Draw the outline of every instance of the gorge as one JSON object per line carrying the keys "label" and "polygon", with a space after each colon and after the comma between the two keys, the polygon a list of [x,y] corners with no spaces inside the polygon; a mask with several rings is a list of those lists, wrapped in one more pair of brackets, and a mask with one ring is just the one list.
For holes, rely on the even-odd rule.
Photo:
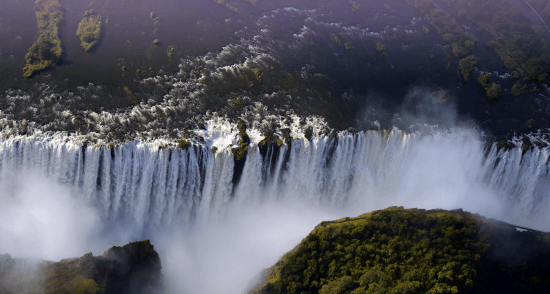
{"label": "gorge", "polygon": [[[231,146],[237,146],[239,138],[237,124],[220,119],[212,122],[200,132],[205,142],[183,149],[160,142],[143,143],[135,142],[118,146],[80,146],[72,142],[69,137],[58,134],[32,137],[15,137],[2,141],[0,147],[0,175],[4,187],[11,186],[17,195],[20,184],[33,179],[15,179],[35,174],[66,188],[68,193],[89,211],[59,220],[65,222],[91,214],[90,222],[69,230],[62,237],[75,238],[69,234],[79,231],[81,237],[89,238],[100,231],[103,239],[121,243],[148,236],[156,244],[162,259],[168,261],[164,267],[167,283],[185,281],[173,287],[188,289],[192,292],[213,293],[226,289],[236,292],[243,291],[254,273],[272,263],[309,231],[311,226],[323,220],[352,215],[397,204],[409,207],[454,209],[459,208],[539,230],[548,230],[548,200],[549,176],[548,147],[533,147],[527,151],[519,144],[500,149],[496,143],[485,147],[476,131],[459,129],[442,131],[435,129],[409,133],[396,129],[327,136],[316,136],[307,141],[298,130],[290,134],[295,137],[289,144],[266,146],[262,155],[257,143],[262,137],[253,129],[247,130],[252,140],[244,164],[236,161],[231,151]],[[241,259],[247,250],[260,251],[264,257],[248,264]],[[235,273],[236,282],[229,282],[227,275],[235,265],[250,276]],[[18,249],[7,247],[3,251],[17,253]],[[266,246],[275,238],[279,244]],[[171,272],[181,278],[171,280]],[[227,277],[215,276],[221,270]]]}
{"label": "gorge", "polygon": [[392,206],[408,209],[459,209],[533,230],[550,231],[550,53],[546,23],[550,23],[550,4],[543,0],[277,0],[93,0],[85,1],[51,0],[24,1],[0,0],[0,153],[0,255],[58,261],[69,257],[99,255],[115,245],[150,239],[161,260],[165,293],[243,293],[259,280],[263,269],[271,267],[322,222],[361,215]]}

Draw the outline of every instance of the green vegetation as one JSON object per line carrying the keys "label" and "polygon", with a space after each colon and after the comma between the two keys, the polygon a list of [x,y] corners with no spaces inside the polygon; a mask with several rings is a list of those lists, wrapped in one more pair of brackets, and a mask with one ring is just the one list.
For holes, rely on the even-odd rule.
{"label": "green vegetation", "polygon": [[426,26],[423,26],[422,29],[423,33],[427,35],[430,31]]}
{"label": "green vegetation", "polygon": [[87,294],[110,293],[134,293],[138,294],[159,293],[162,286],[160,274],[161,268],[160,259],[149,240],[130,243],[122,247],[115,246],[106,251],[102,256],[93,256],[91,252],[79,258],[64,259],[58,262],[46,261],[42,260],[35,264],[19,258],[12,259],[10,255],[0,255],[0,293],[59,294]]}
{"label": "green vegetation", "polygon": [[272,146],[276,145],[279,147],[283,145],[283,141],[275,134],[270,130],[271,131],[268,131],[264,132],[264,139],[259,142],[258,144],[260,151],[262,154],[266,154],[268,146]]}
{"label": "green vegetation", "polygon": [[432,91],[431,97],[432,101],[437,102],[445,102],[450,100],[451,98],[449,94],[445,91],[440,88],[437,88],[433,93]]}
{"label": "green vegetation", "polygon": [[149,239],[146,239],[146,240],[128,243],[130,244],[126,246],[133,246],[135,249],[134,258],[139,260],[144,259],[151,255],[155,253],[154,248],[155,247],[151,244]]}
{"label": "green vegetation", "polygon": [[[413,209],[406,210],[401,207],[392,207],[356,217],[321,223],[294,249],[282,257],[280,261],[268,270],[262,285],[251,293],[353,293],[488,293],[488,289],[492,293],[501,293],[508,289],[524,290],[516,293],[535,293],[550,285],[550,280],[546,274],[549,268],[550,236],[534,232],[517,232],[513,226],[459,210],[453,211]],[[497,284],[495,278],[513,282],[513,284]],[[542,259],[540,263],[529,259],[529,255]],[[510,259],[502,259],[503,255],[509,255]],[[512,256],[511,252],[519,253]]]}
{"label": "green vegetation", "polygon": [[475,221],[449,212],[432,212],[420,210],[405,210],[393,206],[385,210],[377,211],[354,218],[348,218],[320,224],[292,251],[284,256],[271,271],[268,281],[256,293],[455,293],[473,286],[476,264],[480,256],[490,244],[485,240],[475,240]]}
{"label": "green vegetation", "polygon": [[93,49],[98,43],[101,37],[101,28],[102,20],[101,16],[95,15],[93,14],[93,10],[86,11],[82,20],[79,24],[78,29],[76,34],[79,38],[81,42],[81,47],[87,52]]}
{"label": "green vegetation", "polygon": [[357,2],[353,0],[349,0],[349,3],[354,13],[355,12],[356,12],[360,10],[361,9],[361,5],[357,3]]}
{"label": "green vegetation", "polygon": [[246,124],[242,119],[238,118],[237,117],[236,121],[238,125],[240,139],[239,140],[239,146],[231,149],[232,152],[236,161],[240,161],[246,158],[247,153],[249,148],[250,140],[250,139],[246,132]]}
{"label": "green vegetation", "polygon": [[498,145],[498,148],[501,149],[506,149],[506,150],[510,148],[510,147],[509,143],[505,140],[501,140]]}
{"label": "green vegetation", "polygon": [[97,283],[92,279],[87,279],[83,276],[76,273],[76,271],[68,266],[66,262],[61,262],[61,265],[56,268],[52,273],[53,278],[49,279],[44,294],[93,294],[100,293],[101,289]]}
{"label": "green vegetation", "polygon": [[[346,42],[347,40],[347,38],[345,34],[344,33],[340,33],[340,37],[344,40],[345,43],[343,44],[345,49],[347,50],[351,50],[354,49],[354,48],[351,42]],[[330,33],[330,38],[336,45],[341,46],[342,44],[341,40],[340,40],[336,34],[332,33]]]}
{"label": "green vegetation", "polygon": [[253,68],[252,71],[254,74],[254,75],[259,82],[263,81],[262,80],[263,73],[260,68]]}
{"label": "green vegetation", "polygon": [[61,41],[59,37],[59,25],[63,16],[63,12],[58,0],[37,0],[34,8],[38,23],[38,39],[29,49],[29,51],[26,55],[26,65],[23,70],[24,77],[29,78],[36,73],[43,70],[54,66],[60,62],[63,51],[61,45]]}
{"label": "green vegetation", "polygon": [[375,40],[374,42],[376,51],[383,55],[387,57],[386,47],[385,46],[381,41]]}
{"label": "green vegetation", "polygon": [[244,1],[249,3],[255,7],[258,5],[258,0],[244,0]]}
{"label": "green vegetation", "polygon": [[464,78],[465,82],[467,82],[469,77],[470,73],[478,62],[478,59],[473,55],[471,55],[459,61],[459,68]]}
{"label": "green vegetation", "polygon": [[246,84],[248,87],[252,88],[254,86],[254,82],[249,76],[246,71],[241,71],[241,75],[243,80]]}
{"label": "green vegetation", "polygon": [[516,97],[524,93],[527,87],[527,85],[522,85],[519,83],[517,83],[513,85],[511,89],[511,94]]}
{"label": "green vegetation", "polygon": [[175,46],[174,45],[170,45],[169,47],[168,45],[167,52],[167,56],[169,61],[171,61],[172,60],[175,48]]}
{"label": "green vegetation", "polygon": [[330,33],[330,37],[333,42],[339,46],[341,45],[341,41],[339,39],[334,33]]}
{"label": "green vegetation", "polygon": [[178,140],[177,146],[180,150],[181,149],[185,150],[192,146],[192,143],[186,140]]}
{"label": "green vegetation", "polygon": [[285,128],[280,130],[282,132],[284,141],[285,144],[290,146],[292,143],[292,139],[290,135],[291,131],[289,128]]}
{"label": "green vegetation", "polygon": [[[487,44],[488,47],[493,49],[499,56],[506,67],[510,70],[517,70],[522,76],[526,77],[533,82],[541,83],[548,80],[548,73],[550,70],[550,55],[546,53],[547,44],[542,30],[539,26],[533,25],[530,19],[525,16],[519,11],[512,7],[511,3],[506,0],[494,0],[490,1],[486,0],[479,1],[461,0],[444,0],[444,2],[455,7],[458,11],[458,15],[467,19],[479,25],[479,30],[488,32],[494,39]],[[550,6],[539,0],[532,0],[540,10]]]}
{"label": "green vegetation", "polygon": [[[412,5],[421,12],[435,29],[442,37],[444,42],[452,45],[452,54],[456,59],[468,55],[475,45],[475,37],[472,35],[464,32],[454,17],[445,12],[430,0],[406,0],[406,2]],[[429,29],[423,27],[423,31],[425,34],[429,33]]]}
{"label": "green vegetation", "polygon": [[494,82],[490,83],[490,79],[488,74],[484,74],[484,75],[479,76],[477,80],[480,85],[484,88],[490,101],[491,101],[495,102],[502,94],[502,89],[501,85]]}

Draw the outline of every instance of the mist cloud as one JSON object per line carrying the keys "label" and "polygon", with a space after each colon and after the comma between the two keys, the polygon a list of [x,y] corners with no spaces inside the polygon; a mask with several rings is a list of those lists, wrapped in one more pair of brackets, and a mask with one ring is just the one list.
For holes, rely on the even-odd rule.
{"label": "mist cloud", "polygon": [[16,172],[11,177],[0,179],[0,235],[0,253],[9,253],[15,257],[34,257],[52,260],[79,256],[92,250],[91,244],[99,229],[100,219],[95,210],[85,203],[72,196],[69,188],[43,176],[35,171]]}

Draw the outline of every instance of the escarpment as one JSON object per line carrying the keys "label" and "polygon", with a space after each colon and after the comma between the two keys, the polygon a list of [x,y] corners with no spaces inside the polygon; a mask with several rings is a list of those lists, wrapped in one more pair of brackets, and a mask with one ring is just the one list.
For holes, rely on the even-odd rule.
{"label": "escarpment", "polygon": [[550,284],[550,234],[532,230],[527,230],[499,221],[459,210],[450,211],[440,210],[406,209],[399,207],[391,207],[386,209],[364,214],[354,218],[346,218],[334,221],[322,222],[297,246],[272,267],[264,272],[263,279],[252,293],[458,293],[542,293]]}
{"label": "escarpment", "polygon": [[8,254],[0,255],[0,293],[43,293],[47,294],[60,293],[88,293],[92,294],[99,293],[141,293],[146,294],[162,292],[161,263],[159,256],[149,240],[130,243],[122,247],[115,246],[106,251],[102,256],[94,256],[90,253],[78,258],[64,259],[58,262],[18,258],[13,258]]}

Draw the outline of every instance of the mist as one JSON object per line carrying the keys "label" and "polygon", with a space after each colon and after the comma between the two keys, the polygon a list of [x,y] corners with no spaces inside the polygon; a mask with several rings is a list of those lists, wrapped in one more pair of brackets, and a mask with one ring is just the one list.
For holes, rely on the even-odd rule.
{"label": "mist", "polygon": [[262,269],[270,267],[285,253],[293,248],[321,221],[342,216],[342,211],[331,211],[325,208],[317,208],[296,203],[289,205],[280,203],[267,206],[246,206],[239,210],[234,210],[222,220],[214,221],[202,227],[198,227],[186,232],[172,232],[160,237],[158,249],[163,261],[163,271],[166,283],[167,293],[243,293],[254,281]]}
{"label": "mist", "polygon": [[[115,149],[117,160],[107,164],[112,155],[95,148],[58,149],[76,153],[58,154],[62,158],[80,158],[79,152],[86,152],[87,163],[73,162],[65,167],[68,171],[81,170],[81,180],[65,179],[64,183],[81,183],[81,187],[61,183],[58,179],[67,174],[61,169],[48,175],[42,170],[2,173],[0,200],[0,253],[9,253],[16,257],[36,257],[53,260],[81,256],[90,251],[97,256],[113,245],[121,246],[131,241],[150,239],[161,257],[166,293],[244,293],[256,280],[261,271],[272,266],[287,252],[296,246],[319,222],[353,216],[388,207],[462,209],[489,217],[543,230],[549,229],[548,218],[544,212],[533,214],[528,206],[518,206],[512,197],[513,191],[502,191],[488,184],[487,179],[493,166],[486,161],[486,150],[479,132],[461,127],[452,104],[437,104],[437,110],[429,107],[431,93],[418,89],[405,102],[414,112],[400,111],[401,122],[413,122],[417,132],[408,134],[398,130],[352,135],[341,134],[336,147],[324,136],[308,141],[294,141],[288,161],[281,161],[285,166],[284,173],[264,175],[270,180],[262,182],[263,164],[279,165],[277,157],[270,163],[263,162],[256,146],[250,148],[240,183],[233,187],[231,181],[233,165],[223,166],[233,158],[228,150],[219,150],[214,157],[210,150],[192,149],[172,152],[172,161],[168,161],[164,150],[134,145]],[[192,169],[194,154],[199,154],[210,176],[199,199],[200,207],[184,211],[185,206],[169,207],[179,202],[167,200],[177,186],[173,179],[178,179],[178,185],[194,185],[201,169]],[[97,187],[84,193],[83,187],[93,187],[99,182],[114,185],[132,185],[141,187],[136,195],[126,186],[128,191],[116,197],[107,190]],[[21,153],[33,160],[42,158],[31,154],[36,146]],[[19,165],[4,158],[3,167]],[[144,161],[132,167],[136,157]],[[126,171],[134,170],[133,176],[124,176]],[[190,220],[189,213],[197,214],[195,220]],[[131,156],[139,153],[153,156]],[[8,148],[28,148],[23,145]],[[234,195],[224,195],[233,189]],[[415,107],[421,102],[425,108]],[[182,167],[186,168],[184,177]]]}
{"label": "mist", "polygon": [[[299,199],[297,193],[279,195],[281,200],[272,203],[228,205],[228,210],[224,217],[187,230],[167,232],[157,236],[156,242],[163,261],[163,269],[168,293],[244,293],[257,277],[261,270],[272,266],[287,252],[296,246],[319,222],[346,217],[351,217],[390,206],[400,206],[430,209],[438,208],[447,209],[461,209],[500,219],[508,219],[496,193],[482,184],[481,178],[483,152],[481,142],[473,132],[459,131],[459,136],[438,139],[429,138],[414,145],[410,158],[395,175],[388,175],[391,179],[377,187],[367,185],[353,184],[357,189],[344,205],[326,205],[310,200],[316,195],[303,195]],[[394,172],[388,168],[389,173]]]}
{"label": "mist", "polygon": [[79,256],[92,251],[93,247],[89,245],[98,234],[100,227],[100,218],[93,207],[73,196],[70,187],[60,184],[36,171],[27,170],[14,173],[8,177],[4,176],[0,181],[0,237],[0,253],[9,253],[15,257],[33,257],[56,261],[63,258]]}

